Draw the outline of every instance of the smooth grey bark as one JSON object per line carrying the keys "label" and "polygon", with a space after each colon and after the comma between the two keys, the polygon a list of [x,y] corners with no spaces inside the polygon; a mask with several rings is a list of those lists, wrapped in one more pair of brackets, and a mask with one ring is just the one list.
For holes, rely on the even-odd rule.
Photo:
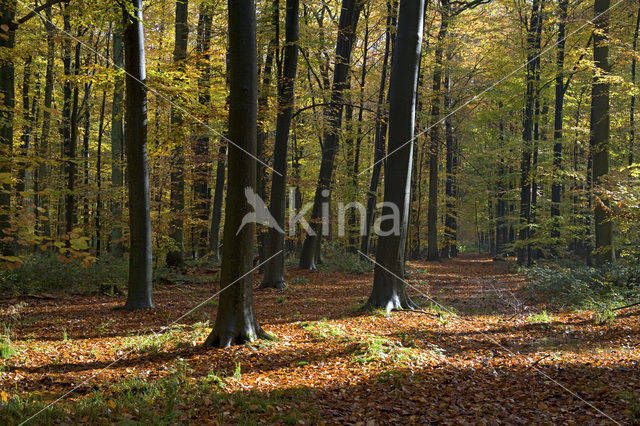
{"label": "smooth grey bark", "polygon": [[560,175],[563,157],[563,117],[565,89],[564,74],[565,40],[568,0],[559,0],[556,64],[555,91],[554,132],[553,161],[553,181],[551,191],[551,208],[550,213],[552,221],[551,237],[556,240],[560,237],[560,225],[559,221],[560,213],[560,205],[563,187],[562,186],[562,179]]}
{"label": "smooth grey bark", "polygon": [[111,185],[115,189],[116,195],[115,199],[111,202],[111,219],[112,223],[111,236],[111,255],[116,258],[122,258],[124,250],[122,228],[122,223],[123,201],[122,196],[124,181],[123,164],[124,166],[124,125],[123,114],[124,86],[124,76],[120,71],[124,66],[122,30],[118,24],[116,24],[113,33],[113,45],[112,60],[116,71],[112,104],[111,131]]}
{"label": "smooth grey bark", "polygon": [[125,27],[124,32],[124,51],[126,78],[125,141],[127,160],[130,242],[128,291],[125,309],[133,310],[154,308],[152,289],[152,236],[150,214],[149,181],[147,149],[147,101],[145,55],[142,7],[142,0],[130,0],[133,7],[133,15],[124,10]]}
{"label": "smooth grey bark", "polygon": [[[610,15],[609,14],[610,0],[594,0],[594,21],[595,27],[593,43],[593,58],[596,69],[592,85],[591,117],[590,122],[591,135],[590,144],[593,160],[593,183],[596,187],[601,184],[603,179],[609,172],[610,104],[610,85],[607,79],[610,69],[608,56],[609,50],[608,41]],[[609,202],[605,195],[601,195],[594,203],[595,237],[594,259],[596,265],[601,266],[614,261],[613,238],[613,225],[611,219],[607,214]]]}
{"label": "smooth grey bark", "polygon": [[361,237],[360,251],[367,255],[370,253],[371,231],[375,217],[375,210],[377,199],[377,193],[385,150],[387,127],[387,112],[385,108],[386,88],[387,76],[389,65],[389,56],[391,48],[395,40],[395,35],[397,4],[397,0],[392,1],[387,0],[387,12],[385,38],[385,46],[381,74],[380,87],[378,95],[376,114],[376,121],[374,145],[374,159],[370,183],[367,194],[366,223],[366,233]]}
{"label": "smooth grey bark", "polygon": [[338,148],[344,101],[343,94],[347,86],[347,80],[356,28],[362,5],[362,0],[343,0],[339,22],[333,79],[330,104],[325,113],[326,130],[324,131],[321,164],[314,199],[310,225],[316,235],[307,235],[304,241],[298,268],[314,270],[319,259],[322,236],[322,205],[330,202],[330,190],[334,167],[335,156]]}
{"label": "smooth grey bark", "polygon": [[[395,309],[411,309],[416,307],[408,295],[404,279],[410,188],[410,175],[412,163],[417,81],[421,49],[424,17],[423,12],[424,0],[400,0],[397,39],[394,49],[394,58],[392,66],[389,91],[390,108],[389,119],[389,139],[388,148],[389,152],[397,151],[386,159],[384,187],[384,202],[396,205],[400,213],[400,232],[379,237],[376,256],[376,264],[372,292],[365,306],[366,309],[382,308],[388,311]],[[393,211],[388,207],[383,207],[383,214],[389,214]]]}
{"label": "smooth grey bark", "polygon": [[[255,4],[253,0],[228,0],[229,68],[229,137],[236,145],[229,145],[227,204],[225,211],[224,249],[222,256],[219,304],[214,326],[204,345],[223,348],[236,344],[240,344],[269,336],[259,326],[254,312],[251,270],[255,240],[255,223],[249,223],[241,228],[241,223],[244,215],[253,211],[246,201],[245,193],[255,190],[256,178],[257,94],[257,65]],[[247,155],[241,148],[252,155]]]}
{"label": "smooth grey bark", "polygon": [[[285,41],[283,65],[283,75],[279,82],[278,99],[278,112],[276,126],[273,167],[276,172],[272,173],[271,197],[269,207],[271,214],[283,230],[285,229],[286,191],[289,137],[295,98],[295,85],[297,70],[299,30],[299,0],[286,0]],[[285,235],[274,228],[269,228],[269,235],[267,239],[267,249],[264,255],[266,259],[276,256],[265,264],[265,270],[261,287],[266,288],[270,287],[282,290],[286,287],[284,276],[284,249]]]}
{"label": "smooth grey bark", "polygon": [[[175,102],[179,102],[179,95],[173,99],[171,110],[171,133],[173,145],[171,156],[170,191],[170,213],[172,217],[170,224],[170,234],[173,244],[166,256],[167,267],[183,268],[184,264],[183,254],[184,248],[184,222],[183,217],[185,205],[184,191],[185,187],[184,170],[184,151],[182,131],[183,119],[181,112],[174,106]],[[188,17],[188,0],[176,0],[175,33],[175,45],[173,55],[173,60],[180,72],[184,72],[184,63],[187,53],[188,34],[189,30],[187,21]]]}

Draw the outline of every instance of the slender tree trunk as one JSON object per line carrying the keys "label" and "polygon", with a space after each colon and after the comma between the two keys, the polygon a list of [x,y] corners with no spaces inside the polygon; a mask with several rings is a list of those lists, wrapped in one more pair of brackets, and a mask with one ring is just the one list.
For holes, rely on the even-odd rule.
{"label": "slender tree trunk", "polygon": [[[31,103],[30,99],[31,81],[33,60],[30,55],[25,60],[23,73],[22,98],[23,103],[22,108],[23,123],[19,155],[26,160],[32,145],[32,124],[33,118],[31,114]],[[16,190],[19,201],[18,204],[22,204],[22,208],[27,207],[22,193],[27,189],[27,175],[28,161],[23,161],[18,170],[18,180],[16,186]]]}
{"label": "slender tree trunk", "polygon": [[[444,86],[445,90],[444,99],[445,114],[447,115],[445,122],[446,160],[445,206],[446,204],[445,221],[445,228],[444,232],[445,238],[442,254],[443,258],[457,257],[457,237],[455,231],[457,227],[457,218],[455,192],[455,183],[457,170],[455,162],[456,158],[456,147],[454,129],[450,116],[448,117],[453,105],[451,97],[451,80],[448,66],[445,71]],[[447,61],[451,61],[451,55],[448,55]]]}
{"label": "slender tree trunk", "polygon": [[147,101],[145,55],[142,8],[142,0],[131,0],[133,16],[125,9],[124,49],[126,78],[125,143],[127,154],[127,169],[129,196],[130,251],[129,264],[128,292],[125,309],[133,310],[154,308],[152,289],[152,236],[150,214],[149,181],[147,150]]}
{"label": "slender tree trunk", "polygon": [[[596,72],[593,79],[592,89],[591,120],[590,126],[591,130],[591,146],[593,158],[593,183],[597,188],[602,182],[602,178],[609,173],[610,106],[609,101],[609,83],[607,79],[610,69],[608,55],[609,12],[610,0],[595,0],[594,7],[594,19],[595,27],[593,43],[593,55]],[[613,238],[613,224],[607,213],[609,206],[609,202],[603,192],[598,189],[597,193],[601,194],[595,202],[595,264],[601,266],[614,261]]]}
{"label": "slender tree trunk", "polygon": [[[633,93],[630,100],[629,125],[629,145],[628,164],[632,165],[634,162],[635,134],[635,111],[636,97]],[[636,82],[636,70],[637,60],[635,55],[637,51],[637,44],[640,25],[640,9],[639,7],[637,14],[632,46],[634,55],[632,56],[631,73],[631,82],[634,86]]]}
{"label": "slender tree trunk", "polygon": [[[380,236],[377,249],[373,288],[365,307],[369,309],[381,308],[387,311],[394,309],[417,308],[408,295],[404,279],[410,188],[410,175],[412,162],[417,82],[424,20],[424,0],[400,0],[397,40],[392,67],[389,92],[390,105],[389,126],[389,152],[396,152],[387,158],[383,213],[388,214],[392,213],[395,207],[400,216],[394,213],[397,231]],[[381,231],[392,231],[387,228]]]}
{"label": "slender tree trunk", "polygon": [[[13,150],[13,129],[15,98],[14,86],[15,72],[14,58],[13,54],[5,53],[5,57],[0,63],[0,93],[3,102],[0,111],[0,172],[2,187],[0,194],[0,239],[0,254],[9,255],[13,253],[13,243],[6,240],[8,236],[5,231],[10,228],[11,193],[11,162]],[[16,7],[16,0],[6,1],[1,10],[0,23],[0,48],[12,51],[15,45],[15,29],[14,22]]]}
{"label": "slender tree trunk", "polygon": [[[170,194],[170,211],[172,218],[170,226],[171,230],[170,234],[173,244],[167,254],[166,259],[167,266],[171,267],[182,268],[184,264],[183,254],[184,248],[184,222],[183,218],[185,205],[184,191],[185,187],[184,172],[184,151],[183,120],[182,113],[173,105],[171,111],[171,133],[174,146],[171,153]],[[180,73],[184,73],[184,63],[187,53],[188,31],[188,0],[176,0],[175,34],[175,46],[173,54],[173,59]],[[178,96],[172,100],[180,103]]]}
{"label": "slender tree trunk", "polygon": [[115,192],[115,197],[111,204],[111,219],[112,223],[111,236],[111,255],[116,258],[122,258],[124,249],[122,229],[123,195],[124,175],[123,171],[124,161],[124,129],[123,114],[124,84],[124,76],[120,71],[124,65],[122,30],[119,25],[116,25],[113,33],[113,62],[116,72],[112,105],[111,134],[111,184]]}
{"label": "slender tree trunk", "polygon": [[343,0],[338,29],[338,39],[336,45],[336,53],[330,105],[326,112],[325,122],[326,128],[323,138],[322,157],[318,181],[315,193],[310,225],[315,235],[310,234],[305,238],[298,268],[314,270],[319,257],[323,230],[327,225],[328,217],[323,217],[322,210],[323,206],[329,203],[335,156],[338,148],[343,108],[343,93],[346,86],[356,28],[362,5],[361,0]]}
{"label": "slender tree trunk", "polygon": [[385,39],[385,46],[381,73],[380,88],[378,93],[374,147],[374,157],[370,183],[367,195],[366,224],[366,231],[361,240],[360,251],[366,255],[370,253],[370,233],[374,222],[378,188],[384,155],[387,129],[387,115],[385,105],[385,101],[387,74],[389,66],[389,54],[395,38],[396,15],[397,7],[397,1],[387,0],[387,13]]}
{"label": "slender tree trunk", "polygon": [[533,135],[535,102],[536,96],[535,90],[537,61],[535,59],[539,52],[536,48],[536,33],[541,13],[541,0],[533,0],[530,23],[527,33],[527,46],[528,50],[526,68],[526,86],[523,128],[523,140],[521,169],[520,190],[521,194],[520,205],[520,223],[518,257],[518,264],[530,263],[529,250],[530,224],[531,218],[532,183],[531,168],[533,148]]}
{"label": "slender tree trunk", "polygon": [[239,146],[230,145],[228,160],[229,183],[227,193],[227,206],[225,213],[224,247],[221,270],[219,305],[214,326],[204,345],[223,348],[233,345],[268,337],[258,324],[254,311],[251,270],[255,237],[255,223],[242,224],[242,219],[253,211],[246,201],[245,194],[252,194],[256,185],[256,174],[257,90],[257,68],[255,4],[253,0],[228,0],[229,66],[230,87],[229,98],[229,139]]}
{"label": "slender tree trunk", "polygon": [[[40,159],[48,158],[51,152],[51,147],[49,141],[49,137],[51,121],[51,109],[53,102],[55,47],[55,27],[49,22],[52,18],[51,7],[45,8],[45,16],[44,25],[47,32],[47,49],[44,93],[41,134],[37,150],[38,155]],[[48,164],[44,161],[39,164],[34,182],[36,195],[35,202],[38,215],[37,226],[38,234],[46,238],[50,236],[51,232],[50,223],[50,198],[47,191],[50,185],[48,181],[50,170]]]}
{"label": "slender tree trunk", "polygon": [[563,145],[563,115],[565,88],[564,85],[564,71],[565,39],[567,15],[568,0],[559,0],[556,66],[555,89],[554,137],[553,156],[553,175],[551,207],[551,217],[552,223],[551,236],[554,241],[553,244],[557,245],[560,234],[560,205],[562,193],[562,178],[560,175],[562,167]]}
{"label": "slender tree trunk", "polygon": [[[195,254],[198,258],[208,250],[208,224],[210,205],[210,196],[208,186],[211,164],[209,156],[209,138],[207,129],[201,127],[194,143],[195,171],[193,191],[196,202],[194,207],[195,215],[199,222],[196,228]],[[199,103],[205,110],[209,108],[211,98],[210,93],[211,77],[210,52],[212,13],[209,6],[202,4],[199,19],[197,42],[197,51],[199,55],[198,67],[199,71],[198,85],[199,93]]]}
{"label": "slender tree trunk", "polygon": [[[278,109],[274,153],[274,170],[278,173],[272,173],[272,179],[270,207],[271,214],[284,231],[285,230],[286,184],[288,153],[288,146],[294,103],[295,84],[297,71],[299,28],[298,22],[299,16],[299,0],[286,0],[285,43],[283,73],[279,86],[278,95]],[[268,248],[265,254],[265,260],[274,256],[265,266],[263,281],[261,286],[282,289],[286,287],[284,276],[284,245],[285,235],[274,228],[269,228]]]}
{"label": "slender tree trunk", "polygon": [[439,256],[438,237],[438,230],[437,226],[438,218],[438,179],[439,157],[439,145],[441,142],[441,127],[439,123],[440,117],[440,111],[442,100],[441,86],[442,78],[444,43],[447,35],[449,22],[449,5],[448,0],[442,0],[442,19],[440,29],[437,38],[437,44],[435,50],[435,64],[433,74],[432,99],[431,112],[432,120],[430,134],[429,171],[429,191],[427,228],[428,226],[428,260],[438,260]]}

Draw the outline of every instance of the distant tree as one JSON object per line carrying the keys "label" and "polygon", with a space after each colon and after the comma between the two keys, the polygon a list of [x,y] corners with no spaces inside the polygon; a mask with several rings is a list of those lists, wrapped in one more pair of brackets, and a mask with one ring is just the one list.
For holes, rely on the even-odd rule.
{"label": "distant tree", "polygon": [[[610,68],[608,56],[609,50],[608,42],[610,0],[594,0],[594,18],[595,28],[593,42],[593,60],[596,67],[592,85],[591,118],[591,135],[590,146],[593,159],[592,162],[593,184],[597,186],[601,183],[602,177],[606,176],[609,172],[610,104],[610,85],[608,79]],[[595,229],[595,264],[601,266],[614,261],[613,240],[613,228],[611,219],[607,214],[609,203],[605,196],[601,196],[595,203],[594,209]]]}
{"label": "distant tree", "polygon": [[343,93],[348,87],[348,75],[356,28],[362,5],[362,0],[343,0],[340,15],[335,53],[335,62],[330,104],[326,110],[326,129],[323,140],[322,156],[318,180],[315,192],[311,218],[311,227],[316,235],[307,235],[304,241],[299,263],[301,269],[315,270],[321,244],[322,234],[322,205],[329,201],[335,158],[338,148],[344,102]]}
{"label": "distant tree", "polygon": [[[124,180],[123,166],[124,162],[124,126],[122,106],[124,95],[124,76],[118,72],[115,77],[112,107],[111,134],[111,181],[112,187],[116,189],[116,197],[111,204],[111,213],[113,224],[111,232],[111,255],[117,258],[121,258],[124,252],[122,237],[122,197],[121,193],[123,188]],[[123,36],[121,26],[116,24],[114,29],[113,38],[113,49],[112,58],[114,66],[118,70],[122,69],[124,65],[123,48]]]}
{"label": "distant tree", "polygon": [[[271,197],[269,209],[272,215],[282,229],[285,229],[286,187],[289,136],[293,112],[296,75],[297,71],[299,30],[298,26],[299,0],[287,0],[286,4],[285,41],[283,68],[283,75],[279,82],[278,99],[278,108],[273,165],[275,171],[272,175]],[[269,228],[268,246],[265,255],[265,260],[273,256],[276,256],[265,265],[262,287],[271,287],[282,289],[286,286],[284,279],[284,234],[273,228]]]}
{"label": "distant tree", "polygon": [[257,68],[255,4],[253,0],[228,0],[229,68],[229,140],[234,143],[229,145],[227,199],[225,213],[224,245],[220,276],[220,286],[221,290],[215,324],[204,345],[223,348],[233,345],[252,341],[256,339],[269,337],[259,326],[254,312],[251,270],[255,240],[255,223],[249,223],[241,227],[243,217],[252,211],[245,197],[246,192],[255,192],[256,178],[257,88]]}
{"label": "distant tree", "polygon": [[[412,163],[417,83],[421,49],[424,17],[424,0],[404,0],[400,1],[396,44],[394,48],[394,57],[391,72],[389,92],[390,109],[389,118],[389,137],[388,150],[390,154],[386,160],[384,186],[384,199],[385,205],[393,204],[399,213],[399,233],[390,233],[379,237],[376,255],[376,263],[372,292],[366,304],[367,309],[383,308],[388,311],[395,309],[408,309],[416,307],[408,295],[404,281],[405,263],[410,190],[410,179]],[[383,215],[392,214],[393,210],[389,207],[383,207]]]}
{"label": "distant tree", "polygon": [[150,215],[149,180],[147,152],[147,97],[144,38],[142,8],[142,0],[130,0],[132,14],[124,8],[124,52],[126,80],[125,129],[124,133],[127,159],[127,168],[129,195],[129,216],[130,246],[128,292],[125,309],[133,310],[154,308],[152,289],[152,237]]}

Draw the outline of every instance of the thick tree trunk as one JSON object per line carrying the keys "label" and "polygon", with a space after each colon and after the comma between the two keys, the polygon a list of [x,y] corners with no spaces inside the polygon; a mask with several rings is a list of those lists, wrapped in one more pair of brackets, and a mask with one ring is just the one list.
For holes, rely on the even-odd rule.
{"label": "thick tree trunk", "polygon": [[553,155],[553,175],[551,207],[550,211],[552,223],[551,236],[554,241],[553,245],[556,245],[560,236],[560,225],[559,221],[560,213],[560,205],[562,193],[562,178],[560,175],[562,167],[563,135],[563,120],[564,98],[565,93],[564,74],[565,39],[567,15],[568,0],[559,0],[557,46],[555,88],[554,138]]}
{"label": "thick tree trunk", "polygon": [[299,268],[304,269],[315,270],[319,257],[323,231],[329,218],[323,217],[322,210],[323,205],[328,204],[330,199],[330,190],[333,173],[335,156],[338,148],[344,101],[343,96],[347,81],[356,28],[362,5],[362,0],[343,0],[338,29],[333,82],[331,92],[331,101],[325,117],[326,129],[324,133],[321,164],[318,181],[315,193],[310,225],[315,235],[308,234],[305,239],[300,257]]}
{"label": "thick tree trunk", "polygon": [[440,29],[437,38],[437,44],[435,50],[435,62],[433,76],[431,114],[432,118],[430,134],[429,173],[429,192],[427,225],[428,231],[428,250],[427,254],[428,260],[438,260],[439,256],[438,237],[438,179],[439,157],[439,146],[442,142],[441,140],[440,111],[442,100],[441,86],[443,66],[443,59],[444,43],[447,35],[449,22],[449,5],[448,0],[442,0],[442,19]]}
{"label": "thick tree trunk", "polygon": [[[596,187],[602,183],[601,179],[609,173],[610,106],[609,101],[609,83],[607,79],[610,68],[608,58],[608,50],[609,14],[610,0],[595,0],[594,7],[594,19],[595,27],[593,43],[593,55],[596,72],[593,79],[592,90],[591,117],[591,139],[590,144],[593,157],[593,183]],[[614,261],[613,238],[613,225],[611,219],[607,214],[609,202],[603,192],[599,191],[600,195],[595,202],[594,214],[595,224],[595,264],[601,266]]]}
{"label": "thick tree trunk", "polygon": [[[170,236],[172,240],[172,246],[166,256],[167,267],[183,268],[184,264],[183,254],[184,248],[184,219],[183,219],[185,204],[184,192],[185,184],[184,173],[183,118],[181,112],[173,105],[171,111],[171,131],[173,147],[171,155],[170,192],[170,212],[172,216]],[[184,72],[184,62],[187,53],[188,31],[188,0],[176,0],[175,32],[175,45],[173,55],[174,64],[176,64],[180,73]],[[179,103],[179,96],[172,100]]]}
{"label": "thick tree trunk", "polygon": [[[0,62],[0,94],[2,98],[2,104],[0,112],[0,173],[2,184],[0,195],[0,254],[9,255],[13,253],[13,243],[4,240],[7,236],[4,231],[10,228],[11,190],[11,166],[13,138],[13,129],[15,98],[14,86],[15,72],[14,58],[13,54],[5,54],[5,59]],[[16,1],[6,1],[1,10],[0,23],[0,48],[12,51],[15,44],[15,29],[14,22],[16,7]]]}
{"label": "thick tree trunk", "polygon": [[[203,255],[208,250],[208,224],[210,205],[210,195],[208,186],[211,164],[209,156],[209,140],[208,131],[202,126],[194,142],[195,170],[194,175],[193,192],[195,200],[194,213],[199,222],[196,227],[196,239],[193,243],[196,257]],[[199,103],[205,109],[209,108],[211,98],[210,93],[211,78],[210,49],[212,18],[212,14],[209,6],[202,4],[200,13],[196,48],[199,55],[198,67],[199,71],[198,85],[199,93]]]}
{"label": "thick tree trunk", "polygon": [[391,74],[389,93],[390,106],[389,125],[389,152],[395,153],[387,158],[385,182],[383,215],[393,213],[392,205],[396,207],[401,217],[394,217],[397,221],[398,231],[379,237],[376,258],[376,264],[372,292],[365,306],[369,309],[381,308],[386,310],[416,308],[408,295],[404,280],[405,258],[410,190],[410,175],[412,162],[417,82],[421,48],[424,16],[423,14],[424,0],[401,0],[400,4],[397,37]]}
{"label": "thick tree trunk", "polygon": [[[283,68],[283,74],[279,84],[278,99],[278,114],[277,118],[273,165],[276,172],[272,174],[271,198],[269,207],[271,214],[283,230],[285,230],[286,188],[286,183],[288,156],[288,146],[295,96],[295,85],[297,69],[299,29],[298,23],[299,7],[299,0],[286,0],[285,42]],[[284,277],[284,245],[285,235],[274,228],[270,228],[269,233],[267,250],[265,254],[265,259],[276,257],[267,262],[261,287],[270,287],[280,289],[286,288]]]}
{"label": "thick tree trunk", "polygon": [[255,223],[241,224],[245,215],[253,211],[244,195],[254,193],[256,182],[256,161],[254,156],[256,152],[257,111],[257,68],[255,4],[253,0],[228,0],[229,66],[230,85],[229,102],[229,137],[236,145],[229,145],[228,167],[229,179],[225,217],[224,247],[222,260],[220,284],[221,288],[219,304],[214,326],[204,345],[225,348],[231,345],[249,342],[261,337],[268,337],[258,324],[253,305],[252,277],[249,273],[252,266],[255,237]]}
{"label": "thick tree trunk", "polygon": [[378,93],[374,147],[374,157],[370,184],[367,194],[366,223],[366,231],[361,240],[360,251],[366,255],[370,253],[370,233],[374,222],[378,188],[384,155],[387,129],[387,114],[385,106],[386,88],[387,75],[389,66],[389,54],[395,38],[397,1],[387,0],[387,13],[385,39],[385,47],[381,72],[380,88]]}
{"label": "thick tree trunk", "polygon": [[124,77],[119,71],[124,67],[122,29],[116,24],[113,34],[113,62],[116,72],[112,105],[111,134],[111,184],[115,191],[115,198],[111,204],[111,219],[112,223],[111,236],[111,255],[116,258],[122,258],[124,250],[122,227],[123,197],[124,174],[123,172],[124,160],[124,124],[123,119]]}
{"label": "thick tree trunk", "polygon": [[128,293],[125,308],[130,310],[154,308],[152,289],[152,236],[150,214],[149,181],[147,150],[147,104],[145,54],[142,9],[142,0],[131,0],[134,16],[125,10],[124,50],[125,58],[126,84],[125,135],[129,197],[130,254],[129,261]]}

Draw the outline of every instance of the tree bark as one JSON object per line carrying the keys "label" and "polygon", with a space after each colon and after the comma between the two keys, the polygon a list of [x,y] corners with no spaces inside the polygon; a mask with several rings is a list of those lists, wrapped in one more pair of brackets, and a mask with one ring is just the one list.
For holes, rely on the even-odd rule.
{"label": "tree bark", "polygon": [[377,263],[375,268],[372,292],[365,306],[368,309],[382,308],[388,312],[393,309],[413,309],[417,308],[408,295],[404,280],[405,258],[410,190],[410,179],[413,151],[413,139],[415,127],[415,113],[417,82],[421,48],[424,17],[423,13],[424,1],[401,0],[399,10],[398,28],[389,89],[390,110],[389,119],[389,152],[397,151],[386,159],[384,190],[384,213],[389,214],[392,210],[389,205],[395,205],[400,213],[399,222],[399,232],[379,237],[376,258]]}
{"label": "tree bark", "polygon": [[[170,213],[172,217],[170,225],[170,235],[173,243],[166,256],[167,267],[183,268],[184,264],[183,254],[184,248],[184,222],[183,217],[185,205],[184,190],[185,185],[184,172],[183,119],[182,114],[174,104],[180,100],[178,95],[173,100],[171,111],[171,132],[173,147],[171,155],[170,192]],[[184,62],[186,58],[189,27],[187,23],[188,17],[188,0],[176,0],[175,32],[175,46],[173,54],[173,60],[180,73],[184,73]]]}
{"label": "tree bark", "polygon": [[[9,255],[13,253],[13,247],[12,238],[7,233],[10,226],[11,194],[11,175],[12,171],[11,162],[13,150],[13,129],[15,98],[14,86],[15,72],[14,58],[13,54],[5,54],[5,60],[0,62],[0,93],[3,103],[0,112],[0,176],[2,176],[2,190],[0,194],[0,250],[2,255]],[[14,23],[16,7],[16,0],[4,2],[0,19],[0,48],[12,51],[15,45],[15,28]]]}
{"label": "tree bark", "polygon": [[[631,166],[634,162],[635,134],[635,111],[636,97],[633,93],[630,100],[629,121],[629,145],[628,164]],[[636,71],[637,61],[636,57],[637,47],[637,43],[640,25],[640,7],[637,13],[635,29],[633,37],[632,47],[634,55],[632,55],[631,74],[631,82],[634,86],[636,82]]]}
{"label": "tree bark", "polygon": [[362,5],[362,0],[343,0],[338,29],[338,36],[336,47],[335,62],[330,104],[325,113],[326,129],[324,133],[321,165],[314,199],[310,225],[316,235],[309,234],[305,239],[300,257],[299,268],[304,269],[315,270],[320,253],[323,223],[321,222],[330,220],[322,215],[322,206],[330,201],[330,191],[336,153],[338,148],[344,101],[342,96],[346,86],[357,23]]}
{"label": "tree bark", "polygon": [[219,304],[214,326],[204,345],[223,348],[236,344],[240,344],[269,336],[259,327],[255,314],[253,303],[252,278],[248,273],[252,266],[255,237],[255,223],[248,223],[241,227],[244,215],[253,211],[246,201],[245,195],[254,191],[256,184],[256,158],[243,152],[240,148],[255,156],[256,150],[257,115],[257,68],[255,4],[253,0],[228,0],[229,68],[230,91],[229,96],[229,139],[239,146],[229,145],[228,167],[229,179],[225,217],[224,248],[222,257]]}
{"label": "tree bark", "polygon": [[129,261],[128,293],[125,309],[133,310],[154,308],[152,289],[152,236],[150,214],[149,181],[147,150],[147,101],[145,55],[142,8],[142,0],[131,0],[133,15],[129,14],[125,8],[124,48],[126,79],[125,140],[127,159],[127,168],[129,199],[130,254]]}
{"label": "tree bark", "polygon": [[[283,74],[279,83],[278,98],[278,113],[276,127],[273,168],[278,173],[272,172],[271,198],[269,207],[271,214],[283,230],[285,230],[286,184],[289,139],[295,96],[295,85],[297,69],[299,29],[299,0],[286,0],[285,41],[283,67]],[[285,235],[274,228],[269,228],[269,233],[267,249],[265,253],[265,259],[275,257],[266,263],[264,275],[261,287],[269,287],[283,290],[286,286],[284,275],[284,245]]]}
{"label": "tree bark", "polygon": [[[590,124],[591,132],[590,144],[593,157],[593,183],[596,187],[602,183],[602,178],[609,173],[610,108],[609,101],[609,83],[607,79],[610,68],[608,57],[609,10],[611,0],[595,0],[594,7],[594,19],[595,27],[593,43],[593,57],[596,70],[593,80],[592,89],[591,116]],[[595,265],[602,266],[614,261],[613,238],[613,224],[607,214],[609,203],[605,195],[598,191],[601,195],[595,202],[594,210],[595,228]]]}

